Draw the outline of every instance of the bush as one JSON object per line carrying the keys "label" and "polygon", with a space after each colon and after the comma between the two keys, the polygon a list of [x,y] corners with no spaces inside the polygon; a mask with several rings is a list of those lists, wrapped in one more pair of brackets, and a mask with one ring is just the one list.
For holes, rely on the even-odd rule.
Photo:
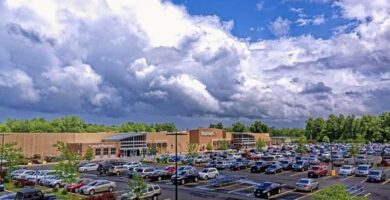
{"label": "bush", "polygon": [[107,193],[104,193],[100,195],[90,196],[84,200],[116,200],[115,194],[113,193],[105,192]]}
{"label": "bush", "polygon": [[54,193],[58,192],[58,188],[54,187],[52,190],[53,194]]}
{"label": "bush", "polygon": [[65,190],[62,190],[61,193],[63,195],[67,195],[69,193]]}
{"label": "bush", "polygon": [[14,186],[18,188],[22,188],[26,186],[34,186],[35,184],[36,183],[31,181],[25,180],[18,179],[20,180],[16,180],[14,183]]}

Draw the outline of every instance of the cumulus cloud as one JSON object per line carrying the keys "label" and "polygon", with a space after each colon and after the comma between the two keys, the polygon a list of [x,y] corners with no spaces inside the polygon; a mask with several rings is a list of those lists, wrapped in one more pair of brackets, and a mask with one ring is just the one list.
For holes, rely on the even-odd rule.
{"label": "cumulus cloud", "polygon": [[[342,17],[358,22],[350,31],[340,31],[328,40],[314,38],[309,35],[288,38],[291,21],[279,17],[268,26],[278,39],[249,42],[236,37],[230,33],[235,23],[222,21],[216,16],[190,16],[183,7],[177,6],[168,1],[148,0],[136,1],[95,1],[87,3],[72,1],[52,1],[43,3],[39,0],[21,1],[0,1],[0,95],[10,97],[0,99],[0,106],[25,112],[36,112],[60,114],[74,113],[126,119],[135,118],[158,120],[171,119],[196,119],[203,122],[213,119],[259,118],[274,123],[305,120],[307,116],[323,116],[332,113],[357,114],[374,113],[390,109],[388,104],[378,102],[389,96],[390,53],[390,2],[377,0],[370,1],[340,0],[333,4],[342,9]],[[325,22],[324,15],[309,20],[314,26]],[[294,10],[303,16],[302,9]]]}
{"label": "cumulus cloud", "polygon": [[288,35],[290,28],[291,21],[287,19],[284,19],[280,17],[279,17],[269,25],[269,27],[270,31],[276,36],[284,36]]}

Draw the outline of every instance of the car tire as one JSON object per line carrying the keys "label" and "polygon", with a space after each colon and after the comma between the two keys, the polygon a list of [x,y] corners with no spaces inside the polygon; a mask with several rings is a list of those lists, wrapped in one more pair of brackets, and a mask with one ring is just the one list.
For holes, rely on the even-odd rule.
{"label": "car tire", "polygon": [[114,191],[114,188],[113,187],[109,187],[108,191],[110,192],[110,193]]}
{"label": "car tire", "polygon": [[278,189],[278,194],[282,193],[281,192],[281,188]]}
{"label": "car tire", "polygon": [[270,192],[267,192],[266,194],[267,198],[270,197]]}
{"label": "car tire", "polygon": [[161,181],[162,179],[162,177],[160,175],[158,178],[158,181]]}
{"label": "car tire", "polygon": [[216,173],[215,178],[218,178],[219,174],[217,174]]}
{"label": "car tire", "polygon": [[93,190],[90,190],[88,194],[90,195],[94,195],[95,194],[95,190],[91,189]]}
{"label": "car tire", "polygon": [[60,188],[60,184],[58,183],[53,186],[56,188]]}
{"label": "car tire", "polygon": [[206,180],[210,179],[209,178],[206,174],[205,179]]}
{"label": "car tire", "polygon": [[115,174],[118,176],[121,174],[119,171]]}
{"label": "car tire", "polygon": [[181,182],[182,185],[185,185],[185,181],[184,178]]}
{"label": "car tire", "polygon": [[158,200],[158,196],[157,195],[153,195],[152,198],[152,200]]}
{"label": "car tire", "polygon": [[198,182],[198,177],[195,177],[194,180],[196,182]]}
{"label": "car tire", "polygon": [[84,173],[88,172],[88,170],[86,169],[84,169]]}

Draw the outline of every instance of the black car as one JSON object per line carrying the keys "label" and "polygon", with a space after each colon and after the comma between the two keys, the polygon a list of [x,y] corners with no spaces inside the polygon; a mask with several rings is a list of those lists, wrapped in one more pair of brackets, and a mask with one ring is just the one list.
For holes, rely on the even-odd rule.
{"label": "black car", "polygon": [[55,200],[57,199],[54,194],[45,194],[41,191],[37,189],[30,187],[24,187],[16,193],[15,198],[15,200],[27,200],[25,199],[34,200]]}
{"label": "black car", "polygon": [[292,170],[295,171],[303,171],[301,172],[308,170],[309,168],[309,162],[303,160],[299,160],[301,161],[298,161],[292,165]]}
{"label": "black car", "polygon": [[217,162],[215,161],[210,161],[207,165],[206,167],[214,167],[215,169]]}
{"label": "black car", "polygon": [[172,174],[167,172],[168,171],[162,170],[154,170],[152,174],[148,175],[148,179],[151,181],[159,181],[169,179],[172,177]]}
{"label": "black car", "polygon": [[100,163],[99,164],[97,170],[99,174],[103,174],[107,173],[110,168],[114,166],[121,166],[126,164],[126,162],[117,160],[106,160],[108,161],[104,161]]}
{"label": "black car", "polygon": [[173,175],[171,178],[171,182],[174,184],[181,184],[183,185],[190,182],[197,182],[199,179],[199,175],[196,171],[192,170],[183,170],[178,172],[177,181],[176,179],[176,175]]}
{"label": "black car", "polygon": [[281,167],[282,165],[283,170],[291,170],[293,162],[290,160],[284,160],[280,161],[280,163]]}
{"label": "black car", "polygon": [[259,173],[264,172],[266,168],[269,168],[267,167],[271,165],[270,164],[269,162],[261,161],[257,161],[251,168],[251,173]]}
{"label": "black car", "polygon": [[273,164],[269,166],[265,171],[265,173],[270,174],[274,174],[279,173],[283,171],[283,167],[279,164]]}
{"label": "black car", "polygon": [[230,167],[230,170],[239,170],[246,169],[246,166],[241,162],[233,162]]}
{"label": "black car", "polygon": [[271,196],[272,195],[281,193],[281,185],[277,183],[269,182],[265,182],[258,184],[255,188],[254,192],[254,196],[257,197],[267,197],[267,198]]}

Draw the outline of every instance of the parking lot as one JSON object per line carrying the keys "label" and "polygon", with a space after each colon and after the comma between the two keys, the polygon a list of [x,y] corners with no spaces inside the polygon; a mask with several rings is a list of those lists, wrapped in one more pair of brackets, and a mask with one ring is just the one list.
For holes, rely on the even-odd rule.
{"label": "parking lot", "polygon": [[[274,195],[269,199],[276,199],[299,200],[312,199],[312,195],[320,190],[324,187],[338,183],[342,183],[346,185],[356,185],[363,186],[364,191],[359,194],[362,196],[368,197],[368,199],[390,199],[390,171],[390,167],[378,167],[374,166],[374,168],[385,170],[387,178],[386,181],[379,183],[372,183],[366,182],[366,177],[349,176],[345,177],[340,175],[332,176],[328,175],[324,177],[316,178],[320,184],[320,189],[310,193],[294,191],[295,183],[301,178],[307,178],[307,171],[302,172],[286,171],[276,174],[254,173],[250,173],[250,169],[236,171],[224,170],[219,171],[221,176],[240,176],[245,177],[234,184],[220,187],[209,187],[206,180],[200,180],[197,182],[178,186],[179,192],[179,199],[226,199],[230,200],[241,199],[259,199],[254,197],[254,188],[259,182],[268,181],[276,182],[282,184],[282,189],[280,194]],[[118,196],[128,191],[128,178],[125,176],[112,176],[100,175],[96,172],[88,172],[81,175],[89,178],[110,180],[116,182],[118,187],[115,192]],[[175,199],[175,185],[168,180],[152,182],[161,186],[162,194],[159,199]],[[35,166],[34,169],[52,168],[49,166]],[[163,169],[164,165],[151,164],[151,166]],[[370,156],[370,160],[377,160],[379,157]],[[328,166],[330,170],[332,165],[328,162]],[[335,167],[337,173],[340,167]],[[196,167],[199,171],[203,167]]]}

